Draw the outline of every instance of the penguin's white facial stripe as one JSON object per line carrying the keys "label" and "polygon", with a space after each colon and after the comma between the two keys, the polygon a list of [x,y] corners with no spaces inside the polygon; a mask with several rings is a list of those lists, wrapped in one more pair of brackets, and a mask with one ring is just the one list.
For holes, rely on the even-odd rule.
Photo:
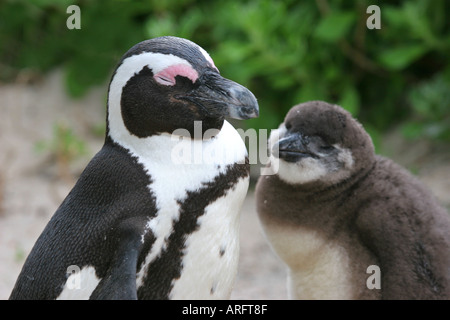
{"label": "penguin's white facial stripe", "polygon": [[160,84],[165,85],[172,86],[176,84],[175,76],[182,76],[190,79],[193,83],[197,81],[198,77],[198,72],[190,66],[183,64],[176,64],[168,67],[155,74],[154,77],[155,81]]}
{"label": "penguin's white facial stripe", "polygon": [[210,56],[203,48],[199,47],[198,47],[200,51],[203,55],[205,58],[217,72],[219,72],[218,68],[215,66],[214,62]]}
{"label": "penguin's white facial stripe", "polygon": [[141,63],[141,67],[134,71],[140,71],[144,66],[148,66],[155,75],[166,69],[170,67],[177,66],[183,65],[193,70],[194,70],[191,64],[186,60],[174,55],[170,54],[155,53],[151,52],[147,52],[139,55],[130,57],[125,59],[124,63],[129,59],[136,57]]}
{"label": "penguin's white facial stripe", "polygon": [[122,84],[121,89],[130,78],[139,72],[145,67],[147,67],[151,69],[154,75],[155,80],[162,84],[167,85],[166,82],[175,84],[175,76],[180,75],[188,78],[194,83],[198,77],[198,73],[187,60],[178,57],[171,54],[167,54],[148,52],[126,58],[118,68],[113,81],[117,79]]}

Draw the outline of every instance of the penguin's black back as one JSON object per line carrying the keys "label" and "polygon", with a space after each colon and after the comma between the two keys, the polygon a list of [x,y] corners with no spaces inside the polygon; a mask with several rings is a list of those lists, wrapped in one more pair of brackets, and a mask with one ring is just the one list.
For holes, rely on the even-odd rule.
{"label": "penguin's black back", "polygon": [[94,266],[97,277],[101,279],[106,275],[115,251],[121,239],[116,235],[119,222],[128,221],[136,226],[144,228],[146,219],[156,212],[155,199],[148,190],[148,186],[151,182],[142,165],[122,147],[108,139],[106,143],[90,162],[71,191],[57,210],[40,236],[25,263],[9,299],[56,299],[61,292],[68,277],[66,273],[69,266],[76,266],[81,269],[85,266]]}

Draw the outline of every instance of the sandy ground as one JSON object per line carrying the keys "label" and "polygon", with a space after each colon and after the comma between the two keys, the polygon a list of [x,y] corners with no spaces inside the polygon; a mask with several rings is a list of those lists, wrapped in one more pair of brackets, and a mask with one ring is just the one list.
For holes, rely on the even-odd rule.
{"label": "sandy ground", "polygon": [[[93,133],[93,129],[104,124],[106,88],[102,87],[93,90],[81,100],[69,100],[64,92],[60,72],[56,72],[32,85],[18,84],[0,86],[0,194],[0,300],[8,298],[23,263],[37,238],[56,209],[75,183],[75,179],[90,159],[100,148],[104,139]],[[250,190],[242,209],[241,220],[241,257],[236,284],[231,299],[287,299],[284,267],[272,252],[264,239],[255,211],[253,190]],[[413,168],[443,204],[450,208],[450,153],[447,149],[431,147],[426,144],[407,145],[396,134],[388,138],[389,142],[386,149],[398,162]],[[61,173],[52,156],[49,148],[41,152],[36,152],[36,145],[43,141],[50,142],[54,137],[53,129],[55,124],[65,125],[71,128],[77,136],[87,143],[87,154],[74,161]]]}

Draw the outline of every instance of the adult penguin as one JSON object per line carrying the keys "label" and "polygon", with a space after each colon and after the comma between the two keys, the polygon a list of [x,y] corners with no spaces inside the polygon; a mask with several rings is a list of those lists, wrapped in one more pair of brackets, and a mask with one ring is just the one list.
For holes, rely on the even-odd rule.
{"label": "adult penguin", "polygon": [[112,76],[108,94],[107,132],[104,145],[87,166],[74,187],[60,206],[36,242],[24,265],[9,299],[221,299],[229,297],[237,270],[238,254],[239,211],[247,191],[249,180],[249,167],[246,148],[238,133],[224,118],[246,119],[258,116],[258,106],[254,95],[246,88],[222,76],[205,50],[189,40],[173,37],[160,37],[138,43],[125,53]]}

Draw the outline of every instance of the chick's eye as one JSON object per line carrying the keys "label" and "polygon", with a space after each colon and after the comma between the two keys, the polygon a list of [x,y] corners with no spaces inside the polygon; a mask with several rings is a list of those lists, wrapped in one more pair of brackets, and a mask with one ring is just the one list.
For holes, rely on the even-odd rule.
{"label": "chick's eye", "polygon": [[328,152],[330,152],[334,150],[336,148],[330,145],[325,145],[320,147],[321,151]]}

